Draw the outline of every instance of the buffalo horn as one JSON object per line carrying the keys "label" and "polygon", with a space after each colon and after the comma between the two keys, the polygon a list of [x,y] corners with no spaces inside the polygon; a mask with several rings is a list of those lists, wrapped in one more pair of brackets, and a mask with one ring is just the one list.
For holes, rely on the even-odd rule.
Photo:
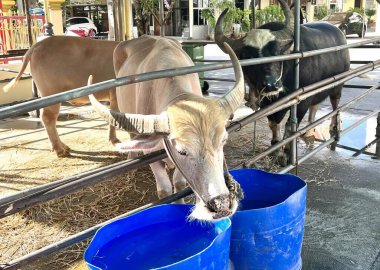
{"label": "buffalo horn", "polygon": [[285,19],[285,26],[282,30],[274,31],[271,32],[276,38],[277,41],[281,43],[281,46],[285,46],[293,42],[294,28],[294,16],[292,15],[289,7],[285,0],[278,0],[284,13]]}
{"label": "buffalo horn", "polygon": [[233,50],[228,44],[229,43],[224,43],[224,47],[231,59],[233,66],[236,82],[234,86],[231,90],[218,100],[219,103],[226,113],[227,117],[231,115],[240,105],[244,97],[244,79],[242,69],[238,60],[238,59]]}
{"label": "buffalo horn", "polygon": [[240,50],[244,45],[243,42],[243,38],[237,39],[231,39],[225,36],[223,30],[223,20],[229,9],[227,7],[221,14],[218,18],[215,28],[215,32],[214,35],[215,41],[219,47],[223,52],[228,53],[225,49],[224,45],[223,45],[225,42],[228,43],[231,48],[236,52]]}
{"label": "buffalo horn", "polygon": [[[89,95],[90,102],[99,115],[106,120],[109,124],[135,134],[143,134],[147,135],[156,134],[170,134],[169,121],[166,111],[159,115],[150,115],[132,114],[124,113],[113,111],[109,109],[105,106],[100,103],[93,95]],[[90,76],[88,82],[89,86],[92,82],[92,76]]]}

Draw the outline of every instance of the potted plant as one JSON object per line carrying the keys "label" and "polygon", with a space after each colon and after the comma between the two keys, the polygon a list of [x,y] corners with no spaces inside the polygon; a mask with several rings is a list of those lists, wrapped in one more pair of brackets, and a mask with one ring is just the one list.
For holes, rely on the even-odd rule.
{"label": "potted plant", "polygon": [[375,27],[375,22],[373,18],[372,17],[376,14],[376,10],[374,9],[366,9],[365,13],[368,18],[369,27]]}

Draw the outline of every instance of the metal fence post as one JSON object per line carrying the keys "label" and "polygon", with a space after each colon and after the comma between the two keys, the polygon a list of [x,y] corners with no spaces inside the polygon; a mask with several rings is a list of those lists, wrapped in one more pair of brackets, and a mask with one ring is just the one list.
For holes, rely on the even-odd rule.
{"label": "metal fence post", "polygon": [[[294,11],[294,51],[292,52],[298,53],[300,50],[300,0],[295,0]],[[290,119],[290,123],[291,135],[297,132],[298,123],[297,118],[297,104],[291,107],[289,119]],[[297,163],[297,139],[294,139],[290,145],[290,156],[289,163],[293,165]],[[294,60],[295,65],[294,68],[294,89],[299,89],[299,68],[300,58]],[[296,174],[297,172],[297,166],[296,168]]]}
{"label": "metal fence post", "polygon": [[376,156],[372,158],[376,159],[380,159],[380,113],[378,113],[377,119],[376,134],[376,136],[375,134],[377,140],[376,147],[376,153],[375,151]]}

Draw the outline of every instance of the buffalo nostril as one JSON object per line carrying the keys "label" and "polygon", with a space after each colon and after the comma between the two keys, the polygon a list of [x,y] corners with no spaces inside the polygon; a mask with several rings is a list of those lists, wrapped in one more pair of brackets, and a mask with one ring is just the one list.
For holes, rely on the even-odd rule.
{"label": "buffalo nostril", "polygon": [[229,211],[230,207],[230,200],[229,195],[221,195],[212,199],[207,203],[207,207],[214,212],[218,212]]}
{"label": "buffalo nostril", "polygon": [[276,89],[276,86],[273,84],[267,84],[266,87],[267,90],[272,91]]}

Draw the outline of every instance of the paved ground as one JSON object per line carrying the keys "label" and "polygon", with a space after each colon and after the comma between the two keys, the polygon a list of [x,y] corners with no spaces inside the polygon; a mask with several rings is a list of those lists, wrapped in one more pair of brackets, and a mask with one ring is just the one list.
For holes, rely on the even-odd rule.
{"label": "paved ground", "polygon": [[[335,152],[325,149],[318,154],[300,166],[298,172],[300,176],[308,182],[307,209],[303,247],[303,270],[336,270],[357,269],[380,270],[380,161],[372,159],[366,155],[352,157],[353,152],[341,149]],[[375,138],[376,118],[371,118],[341,139],[340,144],[360,149]],[[342,114],[343,129],[371,111],[379,107],[380,91],[377,90],[348,110]],[[380,58],[380,49],[351,49],[351,60],[376,60]],[[357,85],[372,85],[380,80],[380,71],[374,71],[369,74],[372,80],[356,78],[346,83]],[[206,59],[227,59],[226,55],[221,54],[214,45],[207,45],[205,51]],[[341,102],[342,104],[365,91],[365,89],[345,88]],[[226,86],[225,82],[210,82],[210,93],[218,95]],[[231,72],[222,70],[206,73],[206,76],[219,76],[232,78]],[[320,116],[331,110],[328,102],[323,102],[321,111],[317,114]],[[300,143],[299,152],[307,152],[307,148]],[[348,37],[348,43],[360,40],[354,37]],[[373,153],[375,149],[375,145],[367,150]],[[328,130],[328,122],[321,129]],[[374,37],[375,33],[369,33],[367,37]]]}

